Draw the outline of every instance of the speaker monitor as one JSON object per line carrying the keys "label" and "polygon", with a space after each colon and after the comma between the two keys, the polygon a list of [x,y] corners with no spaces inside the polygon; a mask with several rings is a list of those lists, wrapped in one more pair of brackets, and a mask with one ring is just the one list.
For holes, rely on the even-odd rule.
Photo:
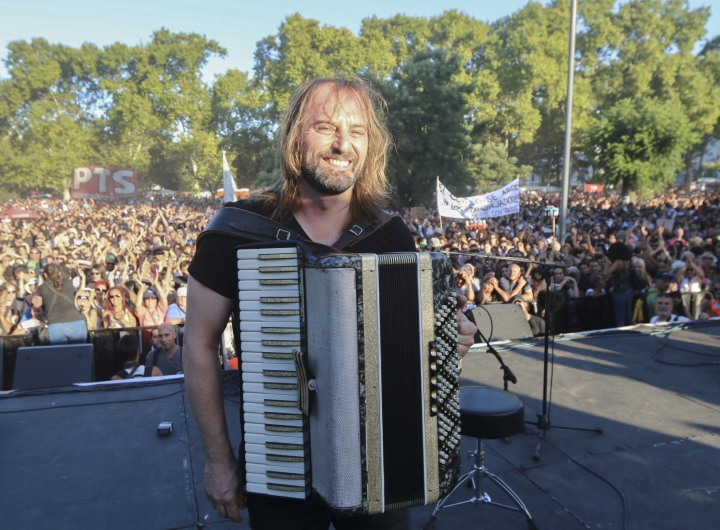
{"label": "speaker monitor", "polygon": [[94,381],[93,348],[92,344],[70,344],[68,345],[54,345],[31,347],[23,347],[18,349],[13,384],[13,388],[19,390],[31,390],[69,386],[75,383]]}
{"label": "speaker monitor", "polygon": [[[526,319],[523,310],[518,304],[504,303],[498,303],[496,304],[488,304],[472,309],[472,313],[476,324],[479,330],[485,338],[492,341],[503,340],[518,340],[529,339],[533,337],[529,324]],[[492,338],[490,335],[492,330]]]}

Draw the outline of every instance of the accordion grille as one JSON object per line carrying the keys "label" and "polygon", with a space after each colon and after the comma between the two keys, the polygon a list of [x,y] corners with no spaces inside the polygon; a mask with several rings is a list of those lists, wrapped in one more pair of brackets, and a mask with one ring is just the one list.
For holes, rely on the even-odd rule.
{"label": "accordion grille", "polygon": [[421,352],[420,338],[418,332],[419,312],[417,264],[401,255],[387,260],[382,255],[379,275],[381,344],[382,358],[382,412],[384,459],[385,506],[387,510],[423,505],[425,497],[425,462],[423,436],[424,430],[422,368],[419,359]]}
{"label": "accordion grille", "polygon": [[360,408],[357,335],[358,331],[355,272],[352,268],[339,269],[306,269],[306,296],[308,311],[307,324],[308,352],[329,352],[320,359],[313,355],[309,356],[310,371],[315,375],[318,385],[312,416],[311,427],[313,488],[324,498],[331,507],[338,509],[361,508],[363,500]]}

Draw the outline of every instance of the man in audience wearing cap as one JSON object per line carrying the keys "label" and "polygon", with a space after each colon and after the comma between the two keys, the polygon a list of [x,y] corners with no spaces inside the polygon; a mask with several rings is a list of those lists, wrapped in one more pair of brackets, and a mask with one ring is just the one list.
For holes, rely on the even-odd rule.
{"label": "man in audience wearing cap", "polygon": [[184,286],[177,288],[177,303],[171,304],[168,308],[167,312],[165,316],[165,321],[175,325],[184,325],[186,308],[187,294],[187,288]]}
{"label": "man in audience wearing cap", "polygon": [[543,336],[545,333],[545,322],[543,318],[530,314],[528,310],[528,304],[521,294],[517,294],[512,297],[510,301],[511,303],[519,305],[522,309],[530,327],[533,336]]}

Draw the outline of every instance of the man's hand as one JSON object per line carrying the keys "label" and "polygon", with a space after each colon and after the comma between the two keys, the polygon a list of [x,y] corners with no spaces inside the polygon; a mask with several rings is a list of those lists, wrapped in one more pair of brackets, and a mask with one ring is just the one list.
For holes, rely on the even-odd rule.
{"label": "man's hand", "polygon": [[221,517],[229,519],[239,524],[243,520],[238,510],[245,509],[245,499],[244,494],[238,480],[237,467],[237,462],[227,462],[229,463],[217,464],[206,463],[204,477],[204,486],[206,496]]}
{"label": "man's hand", "polygon": [[458,356],[460,361],[468,353],[469,349],[474,343],[474,336],[477,331],[477,327],[471,322],[467,318],[462,312],[462,309],[467,302],[467,297],[458,294],[457,299],[458,308],[457,313],[458,337]]}

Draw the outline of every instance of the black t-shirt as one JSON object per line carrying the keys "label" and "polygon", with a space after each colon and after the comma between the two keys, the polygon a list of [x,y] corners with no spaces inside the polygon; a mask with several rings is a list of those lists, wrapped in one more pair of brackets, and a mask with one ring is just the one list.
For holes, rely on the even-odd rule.
{"label": "black t-shirt", "polygon": [[[205,286],[224,297],[234,300],[237,296],[237,276],[235,247],[250,242],[246,239],[214,233],[205,235],[201,240],[189,268],[190,275]],[[408,228],[401,218],[393,217],[378,230],[352,247],[351,253],[416,252],[415,242]],[[272,216],[273,206],[258,202],[238,201],[229,206],[247,210],[268,217]],[[294,217],[285,225],[290,229],[309,239]]]}

